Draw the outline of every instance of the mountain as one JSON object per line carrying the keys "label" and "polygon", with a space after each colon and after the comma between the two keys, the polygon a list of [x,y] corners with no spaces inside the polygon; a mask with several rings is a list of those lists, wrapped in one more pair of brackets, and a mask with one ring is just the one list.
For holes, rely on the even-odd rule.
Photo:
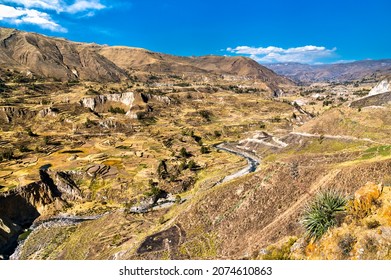
{"label": "mountain", "polygon": [[391,59],[385,59],[383,60],[365,60],[346,63],[316,65],[312,65],[296,63],[287,63],[269,64],[266,66],[279,74],[301,83],[326,82],[351,82],[356,81],[367,82],[377,82],[387,75],[391,73]]}
{"label": "mountain", "polygon": [[6,28],[0,28],[0,68],[22,71],[28,75],[39,77],[51,78],[64,81],[76,80],[103,81],[117,82],[126,79],[136,71],[148,73],[189,75],[200,74],[226,75],[239,76],[245,79],[257,79],[273,87],[279,84],[293,84],[287,79],[282,77],[251,59],[242,57],[205,56],[199,57],[182,57],[153,52],[144,49],[127,47],[110,47],[94,44],[78,43],[59,38],[53,38],[34,33],[30,33]]}
{"label": "mountain", "polygon": [[118,67],[113,63],[104,57],[94,51],[94,45],[75,43],[62,39],[47,37],[39,34],[23,32],[12,29],[0,28],[0,55],[1,59],[0,66],[2,68],[18,70],[33,74],[34,76],[52,78],[62,80],[76,80],[74,79],[101,81],[119,81],[127,77],[125,71]]}

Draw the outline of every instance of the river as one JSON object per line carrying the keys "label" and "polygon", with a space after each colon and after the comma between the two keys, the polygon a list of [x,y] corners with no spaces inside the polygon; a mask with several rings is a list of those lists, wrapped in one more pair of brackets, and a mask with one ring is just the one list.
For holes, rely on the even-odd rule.
{"label": "river", "polygon": [[244,168],[232,174],[228,175],[222,179],[219,183],[224,183],[232,180],[250,173],[255,171],[259,165],[260,161],[256,156],[246,152],[239,150],[231,148],[225,143],[222,143],[215,146],[218,150],[220,150],[233,154],[240,156],[246,159],[248,163],[248,165]]}

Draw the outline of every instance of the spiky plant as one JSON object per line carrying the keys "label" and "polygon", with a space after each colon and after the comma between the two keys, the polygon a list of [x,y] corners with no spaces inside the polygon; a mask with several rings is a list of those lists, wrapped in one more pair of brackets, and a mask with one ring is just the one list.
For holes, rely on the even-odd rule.
{"label": "spiky plant", "polygon": [[348,201],[347,197],[336,191],[332,190],[327,190],[319,193],[311,203],[307,205],[304,211],[303,217],[301,222],[304,227],[306,231],[307,236],[316,240],[320,238],[330,227],[334,226],[337,223],[336,214],[344,211]]}

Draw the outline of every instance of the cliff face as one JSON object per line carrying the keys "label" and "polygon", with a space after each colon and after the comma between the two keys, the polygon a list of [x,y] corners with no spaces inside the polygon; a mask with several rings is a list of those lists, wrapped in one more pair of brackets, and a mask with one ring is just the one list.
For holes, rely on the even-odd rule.
{"label": "cliff face", "polygon": [[108,111],[110,107],[115,107],[120,106],[121,109],[123,109],[127,117],[133,118],[137,118],[137,112],[144,112],[148,110],[148,103],[153,102],[164,104],[171,104],[171,99],[166,96],[159,96],[150,94],[127,92],[123,93],[111,94],[102,95],[98,95],[93,97],[87,97],[80,100],[80,104],[84,107],[91,109],[92,111],[101,112]]}
{"label": "cliff face", "polygon": [[82,197],[81,193],[69,174],[62,172],[54,172],[41,170],[40,173],[41,180],[30,184],[26,186],[16,188],[4,193],[0,193],[0,254],[7,254],[14,247],[19,234],[31,225],[35,219],[51,210],[60,209],[65,205],[67,201],[81,199]]}
{"label": "cliff face", "polygon": [[380,82],[370,91],[368,95],[370,96],[379,94],[391,91],[391,77],[388,77]]}
{"label": "cliff face", "polygon": [[117,94],[99,95],[95,97],[90,97],[84,98],[80,101],[81,105],[94,111],[99,104],[101,106],[106,103],[111,101],[112,102],[117,102],[121,103],[126,106],[130,109],[132,106],[135,99],[133,92],[127,92],[125,93]]}

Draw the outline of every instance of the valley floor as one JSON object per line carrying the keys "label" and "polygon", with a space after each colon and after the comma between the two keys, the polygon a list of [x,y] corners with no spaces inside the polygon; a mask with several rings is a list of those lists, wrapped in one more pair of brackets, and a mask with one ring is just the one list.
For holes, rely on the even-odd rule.
{"label": "valley floor", "polygon": [[[9,84],[12,90],[1,97],[0,122],[0,255],[7,259],[19,245],[11,258],[16,259],[390,259],[391,225],[390,215],[391,127],[390,107],[386,104],[356,108],[347,105],[355,98],[356,87],[349,88],[342,99],[331,94],[322,99],[292,85],[287,96],[275,98],[260,90],[256,93],[237,93],[225,85],[183,85],[158,94],[148,87],[129,88],[129,84],[113,84],[79,83],[73,84],[51,83]],[[320,192],[331,189],[343,193],[355,207],[347,207],[334,227],[318,240],[309,240],[301,222],[305,208]]]}

